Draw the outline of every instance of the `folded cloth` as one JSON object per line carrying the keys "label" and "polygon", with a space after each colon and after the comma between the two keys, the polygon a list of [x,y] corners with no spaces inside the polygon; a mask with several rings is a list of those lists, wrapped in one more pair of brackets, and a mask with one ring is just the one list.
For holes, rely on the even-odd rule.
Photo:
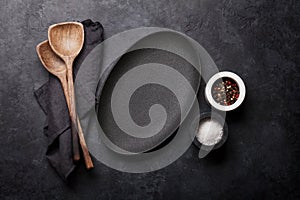
{"label": "folded cloth", "polygon": [[[51,74],[49,74],[49,81],[36,90],[34,91],[35,97],[46,115],[47,115],[46,122],[44,129],[44,133],[48,139],[48,146],[46,154],[48,160],[62,178],[66,181],[70,173],[75,169],[75,165],[73,162],[72,153],[71,124],[68,110],[62,87],[58,78]],[[73,69],[75,78],[81,64],[85,58],[96,45],[103,41],[103,26],[98,22],[94,22],[89,19],[81,22],[83,24],[85,33],[85,39],[82,51],[80,53],[74,62]]]}

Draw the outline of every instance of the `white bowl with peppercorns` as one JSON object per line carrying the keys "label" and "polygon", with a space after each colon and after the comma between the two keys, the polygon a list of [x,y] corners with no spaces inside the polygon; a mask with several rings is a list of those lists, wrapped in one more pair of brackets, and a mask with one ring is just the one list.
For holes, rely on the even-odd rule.
{"label": "white bowl with peppercorns", "polygon": [[241,105],[244,100],[246,94],[246,90],[245,85],[243,81],[239,76],[232,72],[224,71],[225,72],[220,72],[212,76],[208,82],[205,89],[205,96],[208,102],[215,108],[221,111],[230,111],[235,109]]}

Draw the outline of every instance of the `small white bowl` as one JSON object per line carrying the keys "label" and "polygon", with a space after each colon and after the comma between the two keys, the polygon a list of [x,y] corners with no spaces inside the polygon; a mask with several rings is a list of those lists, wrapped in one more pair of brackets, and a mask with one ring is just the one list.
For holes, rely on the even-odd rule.
{"label": "small white bowl", "polygon": [[[225,71],[224,72],[220,72],[212,76],[208,82],[205,89],[205,96],[208,102],[215,108],[221,111],[230,111],[235,109],[241,105],[244,100],[246,94],[246,90],[245,85],[242,79],[236,74],[231,72]],[[239,96],[237,100],[233,104],[228,106],[224,105],[220,105],[220,104],[216,102],[212,95],[212,88],[215,82],[222,78],[228,78],[232,79],[237,83],[239,90]]]}

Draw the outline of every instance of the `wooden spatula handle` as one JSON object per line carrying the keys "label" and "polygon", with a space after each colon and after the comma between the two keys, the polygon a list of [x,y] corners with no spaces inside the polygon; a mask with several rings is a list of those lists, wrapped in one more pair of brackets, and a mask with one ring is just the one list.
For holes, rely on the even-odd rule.
{"label": "wooden spatula handle", "polygon": [[[76,129],[76,134],[78,133],[80,145],[82,150],[85,163],[87,169],[92,169],[94,166],[87,147],[84,136],[83,131],[81,126],[80,121],[77,115],[78,114],[74,115],[76,116],[77,122],[76,120],[78,129]],[[75,112],[76,114],[76,107],[75,102],[74,85],[70,87],[73,87],[73,89],[70,89],[69,82],[71,81],[67,81],[66,78],[61,77],[61,81],[63,86],[67,104],[69,108],[69,112],[70,111],[73,109],[75,109],[74,113]],[[70,99],[70,92],[68,91],[73,91],[73,94],[71,98]],[[73,108],[71,108],[71,99],[73,100]],[[72,79],[73,82],[73,76],[69,78],[69,73],[68,75],[68,80]],[[70,112],[70,117],[73,113]],[[70,71],[69,69],[68,71]],[[64,86],[65,84],[65,88]],[[74,143],[74,140],[73,141]]]}
{"label": "wooden spatula handle", "polygon": [[[74,90],[73,79],[73,75],[72,70],[67,70],[67,79],[68,89],[69,107],[69,111],[71,120],[72,128],[72,137],[73,153],[73,157],[74,161],[78,161],[80,158],[79,144],[77,130],[77,121],[76,108]],[[67,65],[67,69],[72,69],[72,63],[66,63]]]}
{"label": "wooden spatula handle", "polygon": [[78,136],[78,132],[76,124],[72,118],[71,120],[71,124],[72,140],[73,156],[73,160],[76,162],[80,160],[80,152],[79,147]]}
{"label": "wooden spatula handle", "polygon": [[[94,168],[93,163],[91,158],[85,141],[83,132],[80,121],[78,115],[77,116],[77,122],[79,139],[80,143],[83,153],[85,163],[86,167],[88,170]],[[67,80],[65,76],[61,75],[59,78],[61,82],[65,96],[68,108],[70,108],[70,101],[68,93],[68,87]]]}
{"label": "wooden spatula handle", "polygon": [[85,163],[86,167],[88,170],[94,168],[93,163],[88,150],[85,140],[82,128],[78,116],[77,117],[78,131],[79,135],[79,139],[82,150]]}

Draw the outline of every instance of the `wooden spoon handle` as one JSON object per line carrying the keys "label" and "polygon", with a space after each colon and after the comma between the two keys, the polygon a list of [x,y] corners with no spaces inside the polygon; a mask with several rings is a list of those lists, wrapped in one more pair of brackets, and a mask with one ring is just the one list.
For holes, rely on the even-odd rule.
{"label": "wooden spoon handle", "polygon": [[[71,124],[72,142],[73,160],[76,161],[77,161],[80,159],[80,155],[78,143],[78,132],[75,121],[74,122],[71,116],[71,108],[69,95],[68,88],[68,83],[65,74],[59,74],[58,77],[61,83],[63,90],[64,94],[68,109],[71,120]],[[77,137],[77,142],[76,140]],[[75,142],[74,140],[75,138]],[[78,156],[79,154],[79,158]]]}
{"label": "wooden spoon handle", "polygon": [[80,152],[79,147],[78,136],[78,132],[76,124],[72,118],[71,120],[71,124],[72,140],[73,155],[73,159],[76,163],[77,162],[80,160]]}
{"label": "wooden spoon handle", "polygon": [[83,155],[85,163],[87,169],[89,170],[93,168],[94,168],[94,166],[88,150],[85,140],[82,128],[78,116],[77,117],[78,131],[79,135],[79,139],[80,143],[83,153]]}
{"label": "wooden spoon handle", "polygon": [[[83,153],[83,155],[86,167],[88,170],[94,168],[93,163],[88,150],[85,140],[83,132],[78,115],[76,115],[77,120],[78,132],[79,140]],[[68,84],[65,76],[60,78],[63,88],[66,99],[67,105],[69,108],[69,110],[71,110],[70,105],[69,93],[67,88]],[[75,101],[75,96],[73,97],[74,101]]]}
{"label": "wooden spoon handle", "polygon": [[[80,155],[78,138],[77,125],[76,127],[77,121],[76,108],[74,92],[73,78],[73,74],[72,70],[68,70],[67,71],[67,78],[68,90],[69,106],[69,110],[71,121],[72,135],[73,153],[73,157],[74,161],[78,161],[80,159]],[[69,67],[67,68],[69,69]]]}

